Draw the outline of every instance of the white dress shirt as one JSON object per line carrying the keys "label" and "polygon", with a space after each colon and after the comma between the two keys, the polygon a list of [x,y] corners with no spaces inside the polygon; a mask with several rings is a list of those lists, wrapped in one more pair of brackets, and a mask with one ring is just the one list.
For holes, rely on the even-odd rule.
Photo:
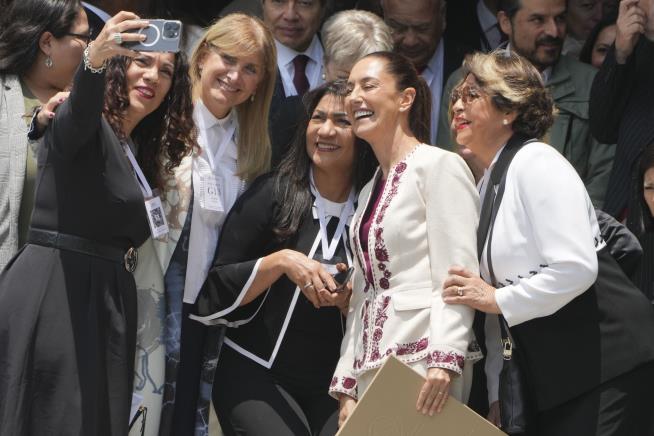
{"label": "white dress shirt", "polygon": [[438,129],[438,123],[443,89],[444,45],[442,38],[435,52],[422,73],[422,76],[431,90],[432,103],[431,118],[431,133],[430,144],[435,146]]}
{"label": "white dress shirt", "polygon": [[[199,99],[195,104],[193,117],[199,131],[198,144],[202,152],[194,155],[193,175],[194,199],[190,236],[187,269],[185,281],[184,299],[185,303],[193,304],[206,278],[209,269],[213,260],[221,228],[227,214],[240,194],[244,191],[245,182],[237,176],[237,147],[235,141],[237,134],[237,129],[229,140],[224,140],[231,123],[237,123],[237,118],[233,109],[224,119],[217,119]],[[199,189],[195,189],[199,184],[198,165],[200,161],[210,167],[220,187],[219,195],[223,208],[221,212],[203,209],[198,201]],[[208,152],[213,156],[220,155],[219,159],[215,160],[207,158]],[[223,144],[222,154],[218,154],[221,144]]]}
{"label": "white dress shirt", "polygon": [[277,51],[277,63],[280,73],[284,90],[285,96],[289,97],[298,94],[293,83],[294,72],[295,72],[293,61],[296,56],[302,54],[306,55],[309,59],[305,71],[309,84],[309,88],[313,89],[325,82],[322,78],[323,68],[323,56],[324,54],[322,46],[318,38],[314,36],[310,45],[304,52],[298,52],[286,46],[275,40]]}
{"label": "white dress shirt", "polygon": [[[493,269],[499,286],[494,297],[510,327],[533,319],[553,314],[589,288],[595,281],[597,274],[597,251],[604,247],[594,209],[583,183],[574,169],[563,156],[547,144],[536,142],[525,146],[516,154],[507,171],[505,191],[494,223],[492,243]],[[499,324],[496,316],[487,316],[486,335],[488,358],[486,366],[490,402],[497,400],[497,391],[502,363]],[[490,276],[487,262],[486,245],[480,261],[481,278],[490,283]],[[491,173],[485,173],[483,185],[487,184]]]}

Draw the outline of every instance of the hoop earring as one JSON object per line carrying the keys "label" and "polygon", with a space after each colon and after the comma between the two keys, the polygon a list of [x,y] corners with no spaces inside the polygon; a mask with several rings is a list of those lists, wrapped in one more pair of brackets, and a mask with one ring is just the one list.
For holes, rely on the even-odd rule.
{"label": "hoop earring", "polygon": [[45,61],[45,66],[48,68],[52,68],[53,66],[53,62],[50,56],[48,56]]}

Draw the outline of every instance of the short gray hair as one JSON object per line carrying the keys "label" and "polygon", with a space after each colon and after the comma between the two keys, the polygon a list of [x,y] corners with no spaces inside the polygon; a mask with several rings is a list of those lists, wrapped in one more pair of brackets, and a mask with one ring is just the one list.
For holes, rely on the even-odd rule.
{"label": "short gray hair", "polygon": [[361,10],[345,10],[335,14],[326,21],[321,31],[321,35],[324,48],[324,64],[329,63],[348,70],[362,57],[373,52],[384,51],[393,51],[393,41],[390,28],[382,19],[373,13]]}

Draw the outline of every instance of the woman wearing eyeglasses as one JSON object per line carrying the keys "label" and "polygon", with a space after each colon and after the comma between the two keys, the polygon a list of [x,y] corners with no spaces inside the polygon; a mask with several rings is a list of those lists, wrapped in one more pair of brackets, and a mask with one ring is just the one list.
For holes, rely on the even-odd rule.
{"label": "woman wearing eyeglasses", "polygon": [[[0,271],[25,242],[34,201],[34,193],[36,178],[36,144],[29,144],[28,133],[31,125],[45,125],[52,118],[54,109],[68,95],[63,92],[70,83],[79,64],[90,33],[86,15],[78,0],[65,1],[49,0],[12,1],[10,9],[2,13],[0,32],[0,150],[0,183],[4,187],[0,192]],[[40,123],[32,123],[33,114],[42,107],[37,117]]]}
{"label": "woman wearing eyeglasses", "polygon": [[[454,307],[470,307],[486,313],[487,373],[491,421],[508,430],[510,408],[503,408],[505,416],[501,415],[500,404],[508,399],[499,388],[502,365],[502,345],[512,341],[513,349],[505,358],[520,354],[526,392],[526,402],[532,406],[533,418],[527,430],[528,435],[550,436],[569,435],[645,435],[652,426],[651,387],[654,383],[654,313],[648,301],[627,278],[611,256],[601,233],[590,197],[575,170],[554,148],[539,140],[551,126],[554,116],[552,97],[544,86],[539,72],[524,58],[501,49],[489,54],[478,53],[468,57],[463,66],[464,78],[454,90],[451,106],[452,124],[456,141],[471,150],[487,168],[480,183],[483,198],[478,241],[481,277],[469,269],[453,265],[444,286],[443,300]],[[504,177],[493,175],[496,168],[505,168]],[[498,317],[501,313],[506,332],[501,333]]]}

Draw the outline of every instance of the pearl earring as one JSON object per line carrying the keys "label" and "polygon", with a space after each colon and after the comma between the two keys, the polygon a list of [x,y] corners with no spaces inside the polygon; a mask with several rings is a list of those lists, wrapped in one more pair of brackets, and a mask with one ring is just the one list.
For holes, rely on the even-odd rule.
{"label": "pearl earring", "polygon": [[253,93],[250,98],[250,101],[253,102],[254,102],[255,98],[255,93]]}
{"label": "pearl earring", "polygon": [[506,126],[506,125],[510,124],[509,123],[507,119],[503,119],[502,124]]}
{"label": "pearl earring", "polygon": [[321,77],[323,81],[326,80],[326,73],[323,72],[321,75]]}
{"label": "pearl earring", "polygon": [[48,56],[45,61],[45,66],[48,68],[52,68],[53,64],[52,58]]}

